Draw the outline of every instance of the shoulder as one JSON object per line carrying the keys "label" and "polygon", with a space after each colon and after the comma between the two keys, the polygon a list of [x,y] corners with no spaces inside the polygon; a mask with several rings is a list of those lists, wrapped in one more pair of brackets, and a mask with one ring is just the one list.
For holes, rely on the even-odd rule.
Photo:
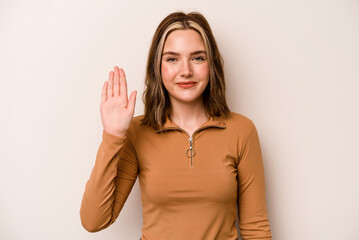
{"label": "shoulder", "polygon": [[242,151],[244,146],[248,144],[258,144],[258,139],[259,141],[257,129],[253,121],[248,117],[242,114],[237,113],[233,112],[230,112],[230,117],[224,120],[225,121],[227,130],[229,135],[233,136],[237,139],[237,143],[241,146]]}
{"label": "shoulder", "polygon": [[137,115],[139,116],[134,116],[131,121],[129,130],[134,131],[138,131],[139,128],[144,127],[142,126],[141,125],[142,120],[141,122],[142,118],[143,120],[144,115]]}
{"label": "shoulder", "polygon": [[143,120],[144,114],[141,115],[135,116],[132,118],[132,123],[137,126],[139,126],[141,123],[142,118]]}
{"label": "shoulder", "polygon": [[241,139],[245,139],[246,138],[252,133],[256,133],[257,131],[256,127],[253,121],[249,117],[239,113],[234,112],[230,112],[230,114],[228,118],[223,119],[224,122],[226,126],[227,132],[227,134],[232,135],[234,135]]}
{"label": "shoulder", "polygon": [[144,119],[144,114],[141,115],[135,116],[134,116],[131,121],[130,126],[128,130],[130,134],[133,138],[137,138],[139,134],[142,134],[149,131],[153,131],[153,129],[147,125],[141,125],[142,121],[143,117]]}
{"label": "shoulder", "polygon": [[248,117],[242,114],[234,112],[230,112],[230,113],[229,117],[224,119],[225,124],[230,128],[235,128],[239,130],[243,130],[252,128],[254,125],[253,121]]}

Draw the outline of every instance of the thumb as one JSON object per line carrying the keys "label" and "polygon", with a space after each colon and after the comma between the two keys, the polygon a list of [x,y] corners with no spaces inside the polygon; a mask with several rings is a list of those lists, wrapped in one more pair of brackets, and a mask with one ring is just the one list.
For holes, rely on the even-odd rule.
{"label": "thumb", "polygon": [[131,92],[129,99],[128,105],[127,109],[128,108],[132,113],[133,116],[135,106],[137,91],[138,90],[133,90],[135,91]]}

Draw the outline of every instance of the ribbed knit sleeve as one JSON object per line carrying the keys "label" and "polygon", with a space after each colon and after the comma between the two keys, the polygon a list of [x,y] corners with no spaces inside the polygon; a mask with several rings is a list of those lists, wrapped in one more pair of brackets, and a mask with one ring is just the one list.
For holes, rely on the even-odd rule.
{"label": "ribbed knit sleeve", "polygon": [[102,141],[97,152],[96,161],[86,185],[82,200],[80,212],[81,222],[84,228],[90,232],[96,232],[106,228],[114,222],[117,218],[137,178],[138,167],[138,163],[135,151],[128,135],[124,137],[120,137],[112,135],[103,130]]}
{"label": "ribbed knit sleeve", "polygon": [[243,240],[248,240],[271,239],[271,232],[266,208],[265,193],[265,181],[264,172],[261,149],[256,127],[251,120],[249,129],[240,151],[239,162],[237,166],[239,187],[238,192],[238,208],[240,233]]}

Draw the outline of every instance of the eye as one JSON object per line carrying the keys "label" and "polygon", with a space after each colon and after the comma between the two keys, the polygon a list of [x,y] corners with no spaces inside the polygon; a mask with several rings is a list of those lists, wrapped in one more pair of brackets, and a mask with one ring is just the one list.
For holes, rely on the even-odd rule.
{"label": "eye", "polygon": [[204,61],[205,59],[205,58],[201,56],[196,56],[198,57],[194,57],[194,60],[199,61]]}
{"label": "eye", "polygon": [[165,60],[168,62],[172,62],[176,61],[176,59],[172,57],[168,58]]}

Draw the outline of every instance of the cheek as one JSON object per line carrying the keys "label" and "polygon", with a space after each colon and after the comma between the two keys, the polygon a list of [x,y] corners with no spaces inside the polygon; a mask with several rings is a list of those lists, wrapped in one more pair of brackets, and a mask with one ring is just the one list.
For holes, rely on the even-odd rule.
{"label": "cheek", "polygon": [[204,64],[200,65],[198,69],[198,73],[205,78],[209,78],[209,69],[208,64]]}
{"label": "cheek", "polygon": [[162,79],[163,77],[165,79],[170,78],[175,75],[176,71],[175,67],[173,66],[171,66],[165,63],[162,63],[161,67]]}

